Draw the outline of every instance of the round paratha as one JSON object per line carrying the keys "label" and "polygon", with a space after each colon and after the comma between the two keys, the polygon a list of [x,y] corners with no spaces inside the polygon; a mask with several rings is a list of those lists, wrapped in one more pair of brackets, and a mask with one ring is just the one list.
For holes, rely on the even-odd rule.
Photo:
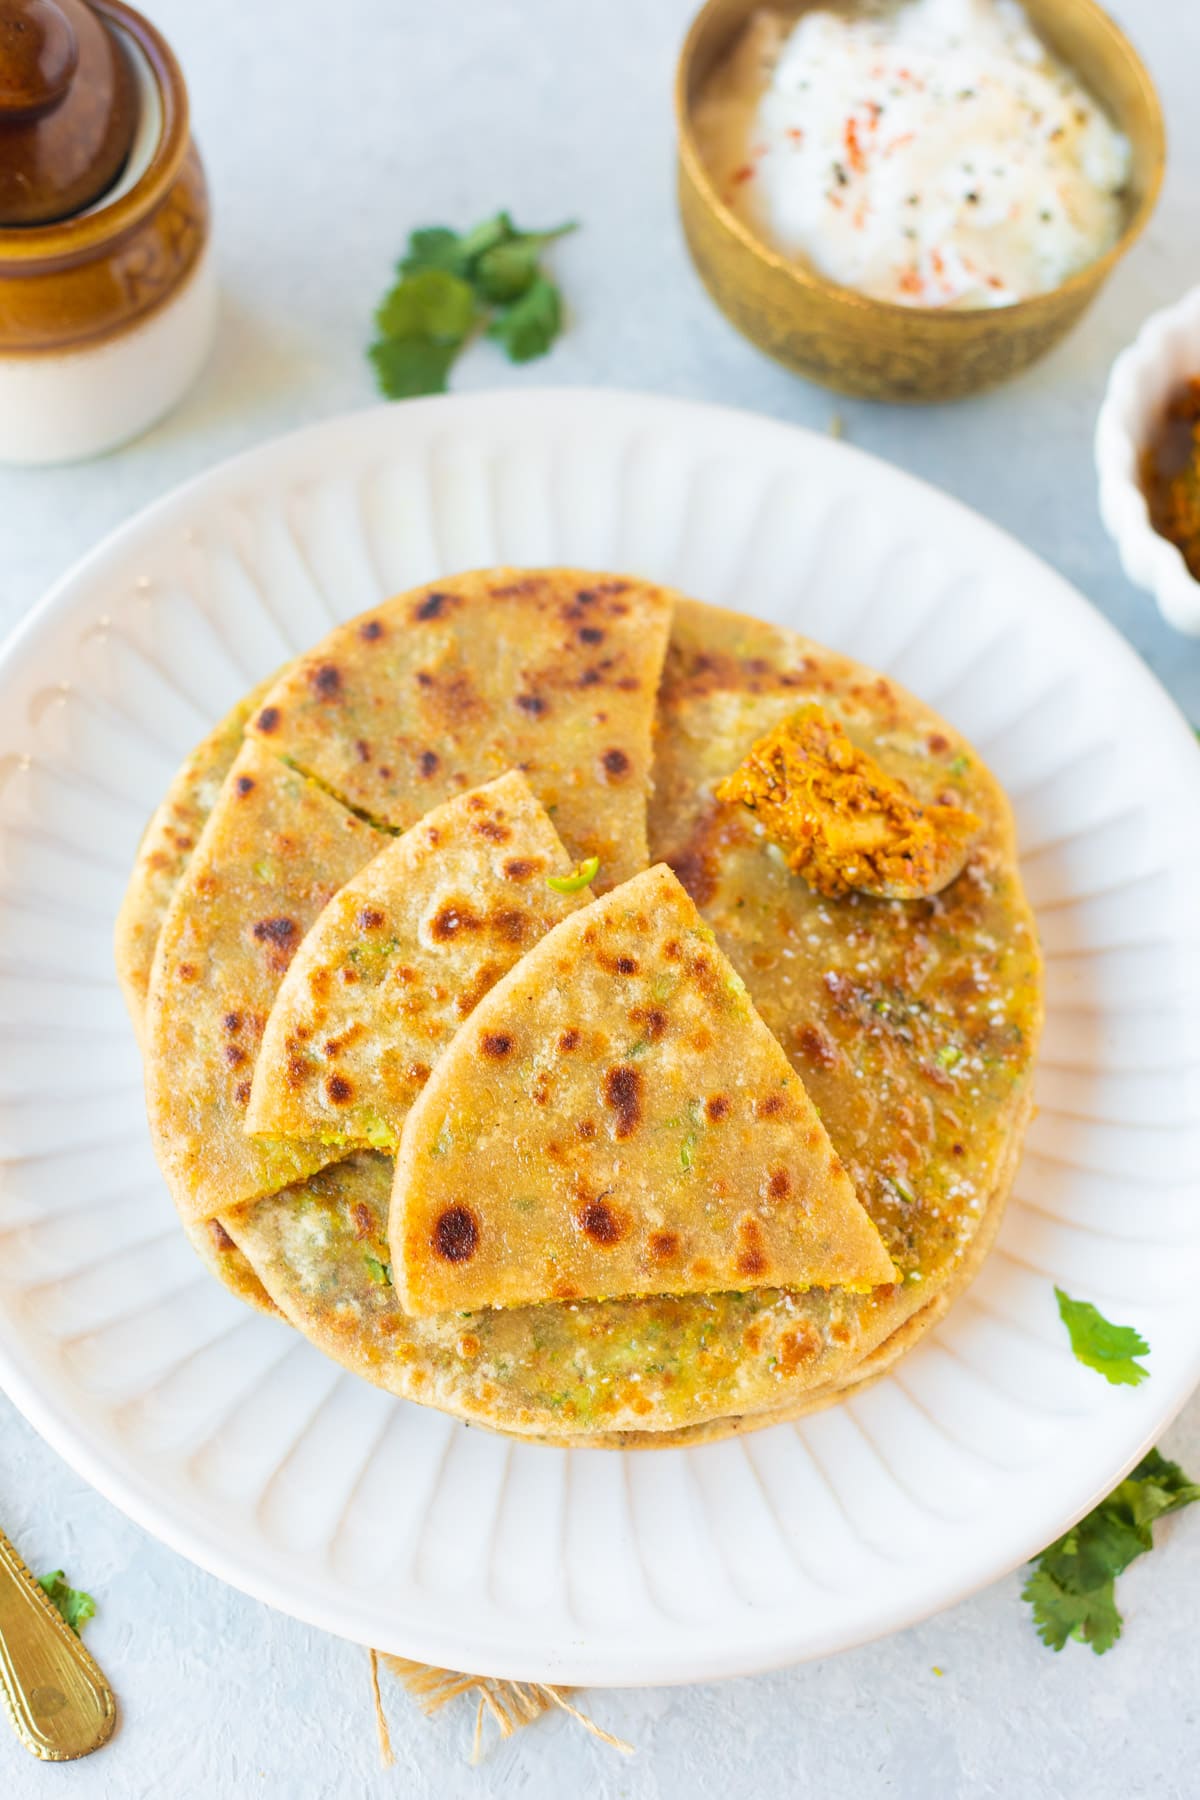
{"label": "round paratha", "polygon": [[[693,602],[679,601],[657,703],[649,854],[675,868],[800,1076],[902,1278],[871,1293],[772,1290],[527,1306],[414,1320],[400,1310],[390,1278],[387,1227],[392,1158],[364,1150],[283,1191],[222,1214],[223,1226],[278,1307],[326,1353],[386,1389],[490,1427],[555,1442],[617,1444],[693,1442],[798,1415],[876,1378],[937,1319],[978,1268],[999,1224],[1030,1106],[1032,1066],[1041,1019],[1041,970],[1032,921],[1020,887],[1008,803],[975,752],[946,723],[892,683],[789,632]],[[713,792],[763,733],[813,699],[924,802],[952,798],[982,822],[965,871],[944,891],[925,900],[823,899],[793,874],[750,813],[718,802]]]}
{"label": "round paratha", "polygon": [[870,1314],[849,1307],[840,1289],[797,1294],[767,1290],[682,1298],[540,1305],[413,1319],[398,1306],[387,1261],[392,1158],[363,1151],[284,1192],[235,1211],[225,1223],[283,1312],[318,1348],[353,1372],[390,1392],[510,1435],[582,1447],[657,1447],[707,1441],[800,1416],[878,1378],[940,1317],[983,1260],[1000,1220],[1012,1171],[1007,1169],[954,1276],[937,1295],[878,1290]]}

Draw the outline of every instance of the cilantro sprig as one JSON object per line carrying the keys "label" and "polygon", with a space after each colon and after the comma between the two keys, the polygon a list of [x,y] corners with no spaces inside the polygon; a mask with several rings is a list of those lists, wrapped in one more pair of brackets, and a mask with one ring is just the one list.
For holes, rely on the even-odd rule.
{"label": "cilantro sprig", "polygon": [[1121,1635],[1123,1622],[1115,1597],[1115,1580],[1133,1560],[1153,1548],[1153,1522],[1200,1499],[1200,1485],[1192,1483],[1178,1466],[1153,1449],[1101,1503],[1038,1556],[1023,1589],[1023,1598],[1032,1605],[1035,1625],[1044,1644],[1058,1652],[1071,1639],[1090,1645],[1096,1655],[1108,1651]]}
{"label": "cilantro sprig", "polygon": [[65,1580],[64,1572],[60,1569],[38,1577],[38,1583],[70,1627],[78,1634],[83,1626],[96,1615],[96,1605],[92,1596],[84,1591],[73,1588]]}
{"label": "cilantro sprig", "polygon": [[1149,1371],[1135,1358],[1149,1354],[1149,1345],[1135,1328],[1113,1324],[1091,1303],[1075,1300],[1056,1286],[1054,1290],[1060,1315],[1067,1328],[1073,1352],[1078,1361],[1102,1374],[1111,1384],[1136,1386],[1149,1377]]}
{"label": "cilantro sprig", "polygon": [[547,231],[522,231],[504,211],[461,234],[443,225],[411,231],[407,249],[397,268],[397,278],[375,313],[376,338],[367,351],[381,391],[391,399],[444,391],[451,367],[466,345],[481,332],[500,344],[514,362],[523,363],[546,353],[562,330],[563,310],[560,290],[541,268],[543,254],[554,241],[577,228],[573,221]]}

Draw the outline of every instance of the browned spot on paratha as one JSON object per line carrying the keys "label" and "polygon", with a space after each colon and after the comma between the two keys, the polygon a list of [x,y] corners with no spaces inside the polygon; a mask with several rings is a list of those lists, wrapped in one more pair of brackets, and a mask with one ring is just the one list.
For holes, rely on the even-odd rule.
{"label": "browned spot on paratha", "polygon": [[[510,767],[522,769],[574,859],[599,856],[598,889],[615,884],[646,865],[645,814],[654,697],[674,598],[669,592],[633,578],[617,583],[566,569],[523,572],[496,570],[458,576],[374,608],[371,615],[338,628],[273,689],[250,728],[348,802],[393,826],[406,830],[431,805],[487,782]],[[602,637],[580,641],[579,622]]]}
{"label": "browned spot on paratha", "polygon": [[[393,1272],[401,1302],[413,1314],[529,1303],[560,1297],[565,1283],[580,1299],[735,1287],[756,1276],[794,1285],[875,1285],[894,1272],[804,1093],[676,879],[663,867],[648,871],[566,919],[526,955],[479,1005],[475,1027],[450,1044],[409,1116],[399,1151],[391,1231]],[[428,1254],[434,1223],[466,1193],[479,1223],[479,1246],[460,1268]],[[662,1029],[638,1042],[637,1053],[614,1061],[611,1050],[628,1034],[630,1001],[662,1013]],[[782,1093],[786,1105],[778,1115],[758,1116],[754,1100],[765,1093]],[[687,1245],[687,1255],[664,1256],[664,1233]],[[680,946],[674,961],[659,954],[665,940]],[[761,1170],[775,1175],[767,1195]]]}
{"label": "browned spot on paratha", "polygon": [[[278,993],[259,1056],[247,1125],[262,1137],[382,1145],[395,1144],[405,1117],[461,1020],[527,948],[584,902],[584,896],[561,896],[542,880],[514,886],[507,871],[515,845],[529,864],[564,875],[571,860],[521,774],[513,773],[443,804],[402,837],[393,840],[336,895],[309,932]],[[497,1063],[515,1052],[513,1035],[492,1033],[480,1041],[480,1056]]]}

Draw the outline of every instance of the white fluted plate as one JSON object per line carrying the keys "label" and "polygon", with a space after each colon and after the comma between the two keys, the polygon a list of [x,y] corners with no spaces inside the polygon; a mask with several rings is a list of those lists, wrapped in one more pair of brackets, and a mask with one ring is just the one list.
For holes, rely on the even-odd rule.
{"label": "white fluted plate", "polygon": [[[842,444],[735,412],[617,393],[530,392],[408,403],[322,424],[227,463],[134,519],[66,578],[10,643],[0,665],[0,1376],[17,1405],[79,1471],[138,1521],[199,1564],[281,1609],[356,1640],[452,1668],[581,1684],[680,1681],[743,1673],[846,1647],[928,1615],[1023,1561],[1097,1500],[1156,1438],[1200,1376],[1200,956],[1198,944],[1200,756],[1181,717],[1127,646],[1072,589],[1013,541],[945,497]],[[699,1449],[629,1454],[521,1446],[379,1393],[325,1360],[288,1328],[243,1309],[195,1263],[149,1153],[137,1054],[111,969],[111,926],[143,822],[188,748],[247,687],[344,617],[438,574],[498,562],[623,568],[789,625],[896,675],[975,741],[1014,798],[1025,879],[1048,956],[1048,1020],[1037,1080],[1038,1109],[997,1249],[947,1320],[879,1386],[815,1418]],[[1055,1283],[1141,1329],[1152,1347],[1146,1384],[1116,1389],[1072,1359],[1052,1294]]]}

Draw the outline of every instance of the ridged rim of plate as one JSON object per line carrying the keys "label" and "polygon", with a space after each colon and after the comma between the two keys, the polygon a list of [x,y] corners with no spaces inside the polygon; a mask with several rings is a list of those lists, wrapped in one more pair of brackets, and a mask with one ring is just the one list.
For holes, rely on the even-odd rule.
{"label": "ridged rim of plate", "polygon": [[[848,1647],[920,1619],[1007,1572],[1081,1515],[1152,1444],[1200,1378],[1200,1323],[1187,1304],[1200,1270],[1200,1040],[1194,1027],[1200,972],[1189,939],[1200,857],[1173,823],[1195,809],[1200,757],[1184,720],[1125,643],[1068,585],[1011,539],[940,493],[843,444],[736,411],[625,393],[542,390],[413,402],[331,420],[239,456],[153,504],[76,566],[13,634],[0,660],[0,1231],[0,1377],[16,1404],[71,1465],[138,1522],[213,1574],[312,1624],[425,1662],[520,1678],[617,1685],[735,1676]],[[236,1428],[219,1423],[179,1469],[168,1449],[178,1398],[134,1440],[117,1429],[134,1400],[101,1407],[53,1348],[50,1323],[112,1291],[88,1263],[18,1290],[14,1271],[112,1209],[75,1165],[84,1196],[65,1209],[7,1211],[16,1169],[72,1152],[70,1105],[61,1132],[44,1121],[29,1069],[86,1066],[87,1052],[60,1021],[21,1041],[20,1008],[51,992],[30,942],[63,956],[54,1005],[100,993],[109,1020],[113,980],[85,926],[133,848],[128,813],[150,806],[210,701],[187,697],[137,641],[140,706],[170,718],[169,745],[113,700],[111,657],[133,656],[127,620],[160,627],[181,594],[212,638],[186,645],[216,695],[222,636],[263,608],[231,659],[245,685],[267,671],[274,638],[332,608],[342,617],[426,573],[454,545],[456,566],[499,560],[628,567],[710,599],[781,619],[897,675],[974,739],[1013,792],[1026,873],[1048,956],[1048,1017],[1035,1122],[1000,1240],[977,1284],[890,1377],[813,1419],[694,1450],[622,1453],[516,1446],[374,1393],[266,1320],[234,1312],[215,1340],[262,1364],[261,1385],[286,1370],[308,1413],[251,1511],[222,1510],[193,1467],[211,1443],[226,1456]],[[1139,1389],[1111,1389],[1072,1360],[1052,1305],[1054,1279],[1146,1331],[1153,1377]],[[315,1469],[346,1445],[360,1462],[335,1520],[304,1524]],[[122,1249],[124,1280],[135,1295],[174,1219],[138,1188],[126,1209],[156,1227]],[[73,831],[103,833],[107,790],[96,769],[133,781],[116,838],[88,851],[45,828],[57,805]],[[130,1102],[100,1085],[81,1115],[124,1118]],[[410,1501],[405,1568],[381,1566]],[[94,1344],[117,1326],[101,1316],[73,1341]],[[65,772],[67,799],[34,803]]]}

